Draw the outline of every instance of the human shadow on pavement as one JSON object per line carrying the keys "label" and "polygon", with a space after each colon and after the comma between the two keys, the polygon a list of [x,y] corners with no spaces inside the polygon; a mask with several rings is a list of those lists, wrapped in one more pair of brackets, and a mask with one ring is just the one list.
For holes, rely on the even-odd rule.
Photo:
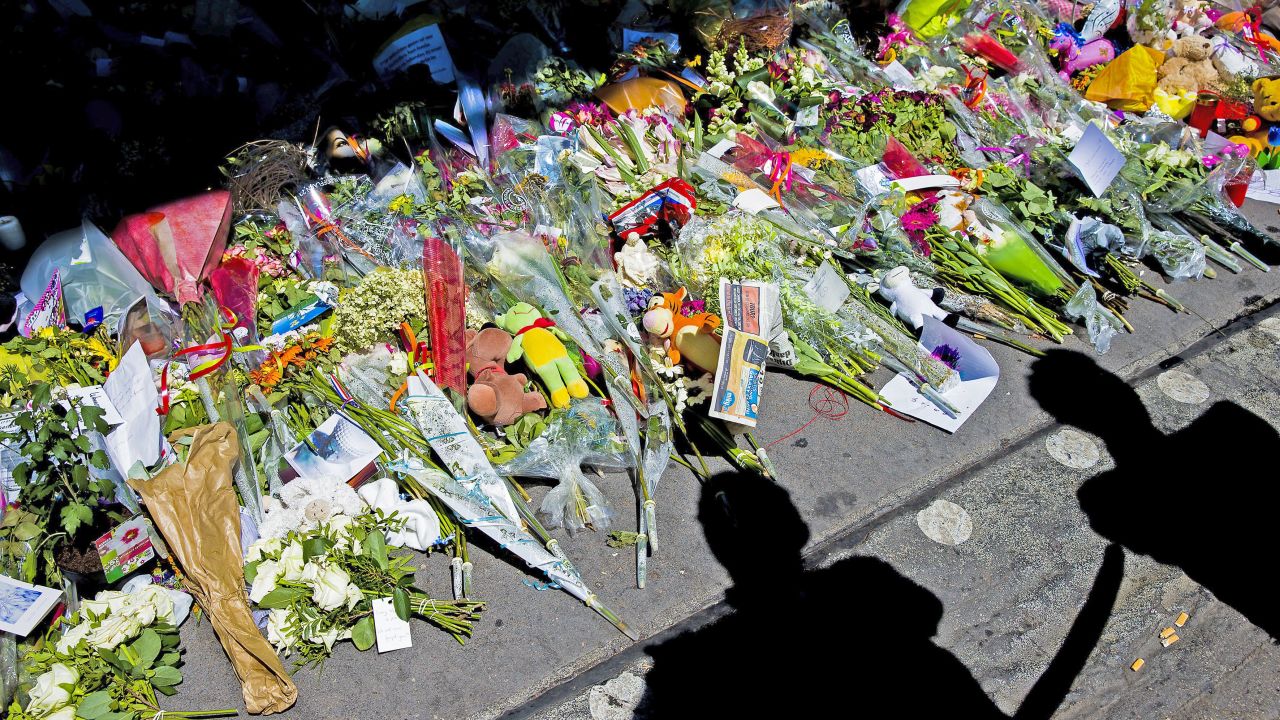
{"label": "human shadow on pavement", "polygon": [[[932,641],[945,609],[938,598],[878,558],[855,556],[823,569],[805,570],[801,554],[810,532],[783,487],[752,474],[727,473],[716,476],[703,486],[698,516],[715,557],[731,575],[733,585],[725,594],[732,613],[715,622],[645,649],[655,661],[637,717],[660,719],[694,717],[820,717],[886,706],[894,709],[881,717],[1006,718],[962,662]],[[1015,718],[1049,718],[1062,701],[1104,629],[1123,576],[1123,551],[1114,545],[1107,552],[1092,589],[1056,658],[1034,687]]]}
{"label": "human shadow on pavement", "polygon": [[1218,401],[1184,429],[1167,435],[1156,428],[1135,389],[1081,353],[1057,350],[1032,363],[1030,394],[1060,423],[1073,426],[1102,438],[1115,462],[1115,468],[1086,480],[1077,495],[1095,533],[1131,551],[1179,568],[1274,639],[1280,639],[1280,605],[1265,579],[1278,545],[1274,529],[1276,508],[1280,506],[1280,488],[1272,464],[1280,436],[1269,423],[1232,402]]}

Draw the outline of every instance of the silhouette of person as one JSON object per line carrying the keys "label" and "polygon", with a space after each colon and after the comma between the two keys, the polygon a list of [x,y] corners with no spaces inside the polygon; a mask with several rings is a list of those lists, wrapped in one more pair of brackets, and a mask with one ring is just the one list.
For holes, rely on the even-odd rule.
{"label": "silhouette of person", "polygon": [[1156,428],[1137,393],[1122,380],[1099,367],[1091,357],[1075,352],[1055,350],[1033,363],[1029,390],[1040,406],[1059,421],[1101,437],[1117,467],[1088,479],[1078,491],[1079,502],[1095,532],[1131,551],[1179,568],[1276,640],[1280,638],[1280,609],[1264,581],[1278,545],[1274,535],[1275,508],[1280,506],[1280,487],[1269,465],[1280,438],[1270,424],[1232,402],[1218,401],[1183,430],[1166,435]]}
{"label": "silhouette of person", "polygon": [[[781,717],[822,717],[832,712],[891,706],[891,717],[1006,718],[962,663],[932,641],[944,610],[938,598],[875,557],[851,557],[824,569],[804,571],[801,551],[810,534],[784,488],[754,474],[717,474],[703,488],[698,514],[714,556],[729,572],[734,583],[725,596],[732,613],[717,622],[645,649],[655,661],[647,677],[647,692],[636,716],[656,719],[694,717],[759,717],[776,712]],[[1017,717],[1049,718],[1065,696],[1105,626],[1123,575],[1123,554],[1118,546],[1110,547],[1096,582],[1060,653],[1026,699]]]}

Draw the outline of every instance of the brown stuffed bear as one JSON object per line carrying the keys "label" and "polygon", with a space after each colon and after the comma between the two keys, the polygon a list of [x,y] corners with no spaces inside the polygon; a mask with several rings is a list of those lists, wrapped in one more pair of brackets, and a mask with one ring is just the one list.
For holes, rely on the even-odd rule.
{"label": "brown stuffed bear", "polygon": [[1198,92],[1202,90],[1217,90],[1221,88],[1221,77],[1212,60],[1213,43],[1207,38],[1192,35],[1177,39],[1174,44],[1170,56],[1157,70],[1158,88],[1171,93],[1182,91]]}
{"label": "brown stuffed bear", "polygon": [[467,393],[467,406],[478,416],[490,423],[501,426],[510,424],[525,413],[546,408],[545,400],[539,392],[524,392],[528,381],[524,374],[508,375],[505,369],[505,359],[512,342],[512,336],[497,327],[488,327],[478,332],[470,330],[466,333],[467,344],[465,356],[473,382]]}

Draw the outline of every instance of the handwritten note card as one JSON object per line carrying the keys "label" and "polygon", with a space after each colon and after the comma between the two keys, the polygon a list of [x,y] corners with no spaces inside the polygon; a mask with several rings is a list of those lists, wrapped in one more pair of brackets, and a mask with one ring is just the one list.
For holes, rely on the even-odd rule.
{"label": "handwritten note card", "polygon": [[1096,126],[1091,124],[1084,132],[1080,140],[1068,158],[1069,163],[1074,166],[1095,197],[1101,197],[1125,164],[1124,156]]}

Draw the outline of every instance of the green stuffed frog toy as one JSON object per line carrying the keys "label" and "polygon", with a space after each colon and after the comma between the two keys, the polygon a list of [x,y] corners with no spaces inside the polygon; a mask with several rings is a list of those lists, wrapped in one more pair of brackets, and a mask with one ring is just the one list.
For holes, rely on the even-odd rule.
{"label": "green stuffed frog toy", "polygon": [[553,321],[543,318],[539,311],[527,303],[520,302],[495,319],[495,324],[515,337],[505,359],[509,364],[523,357],[526,363],[540,378],[549,392],[551,405],[558,408],[567,408],[570,404],[570,398],[584,398],[588,396],[588,387],[570,357],[562,339],[567,339],[564,333],[556,327]]}

